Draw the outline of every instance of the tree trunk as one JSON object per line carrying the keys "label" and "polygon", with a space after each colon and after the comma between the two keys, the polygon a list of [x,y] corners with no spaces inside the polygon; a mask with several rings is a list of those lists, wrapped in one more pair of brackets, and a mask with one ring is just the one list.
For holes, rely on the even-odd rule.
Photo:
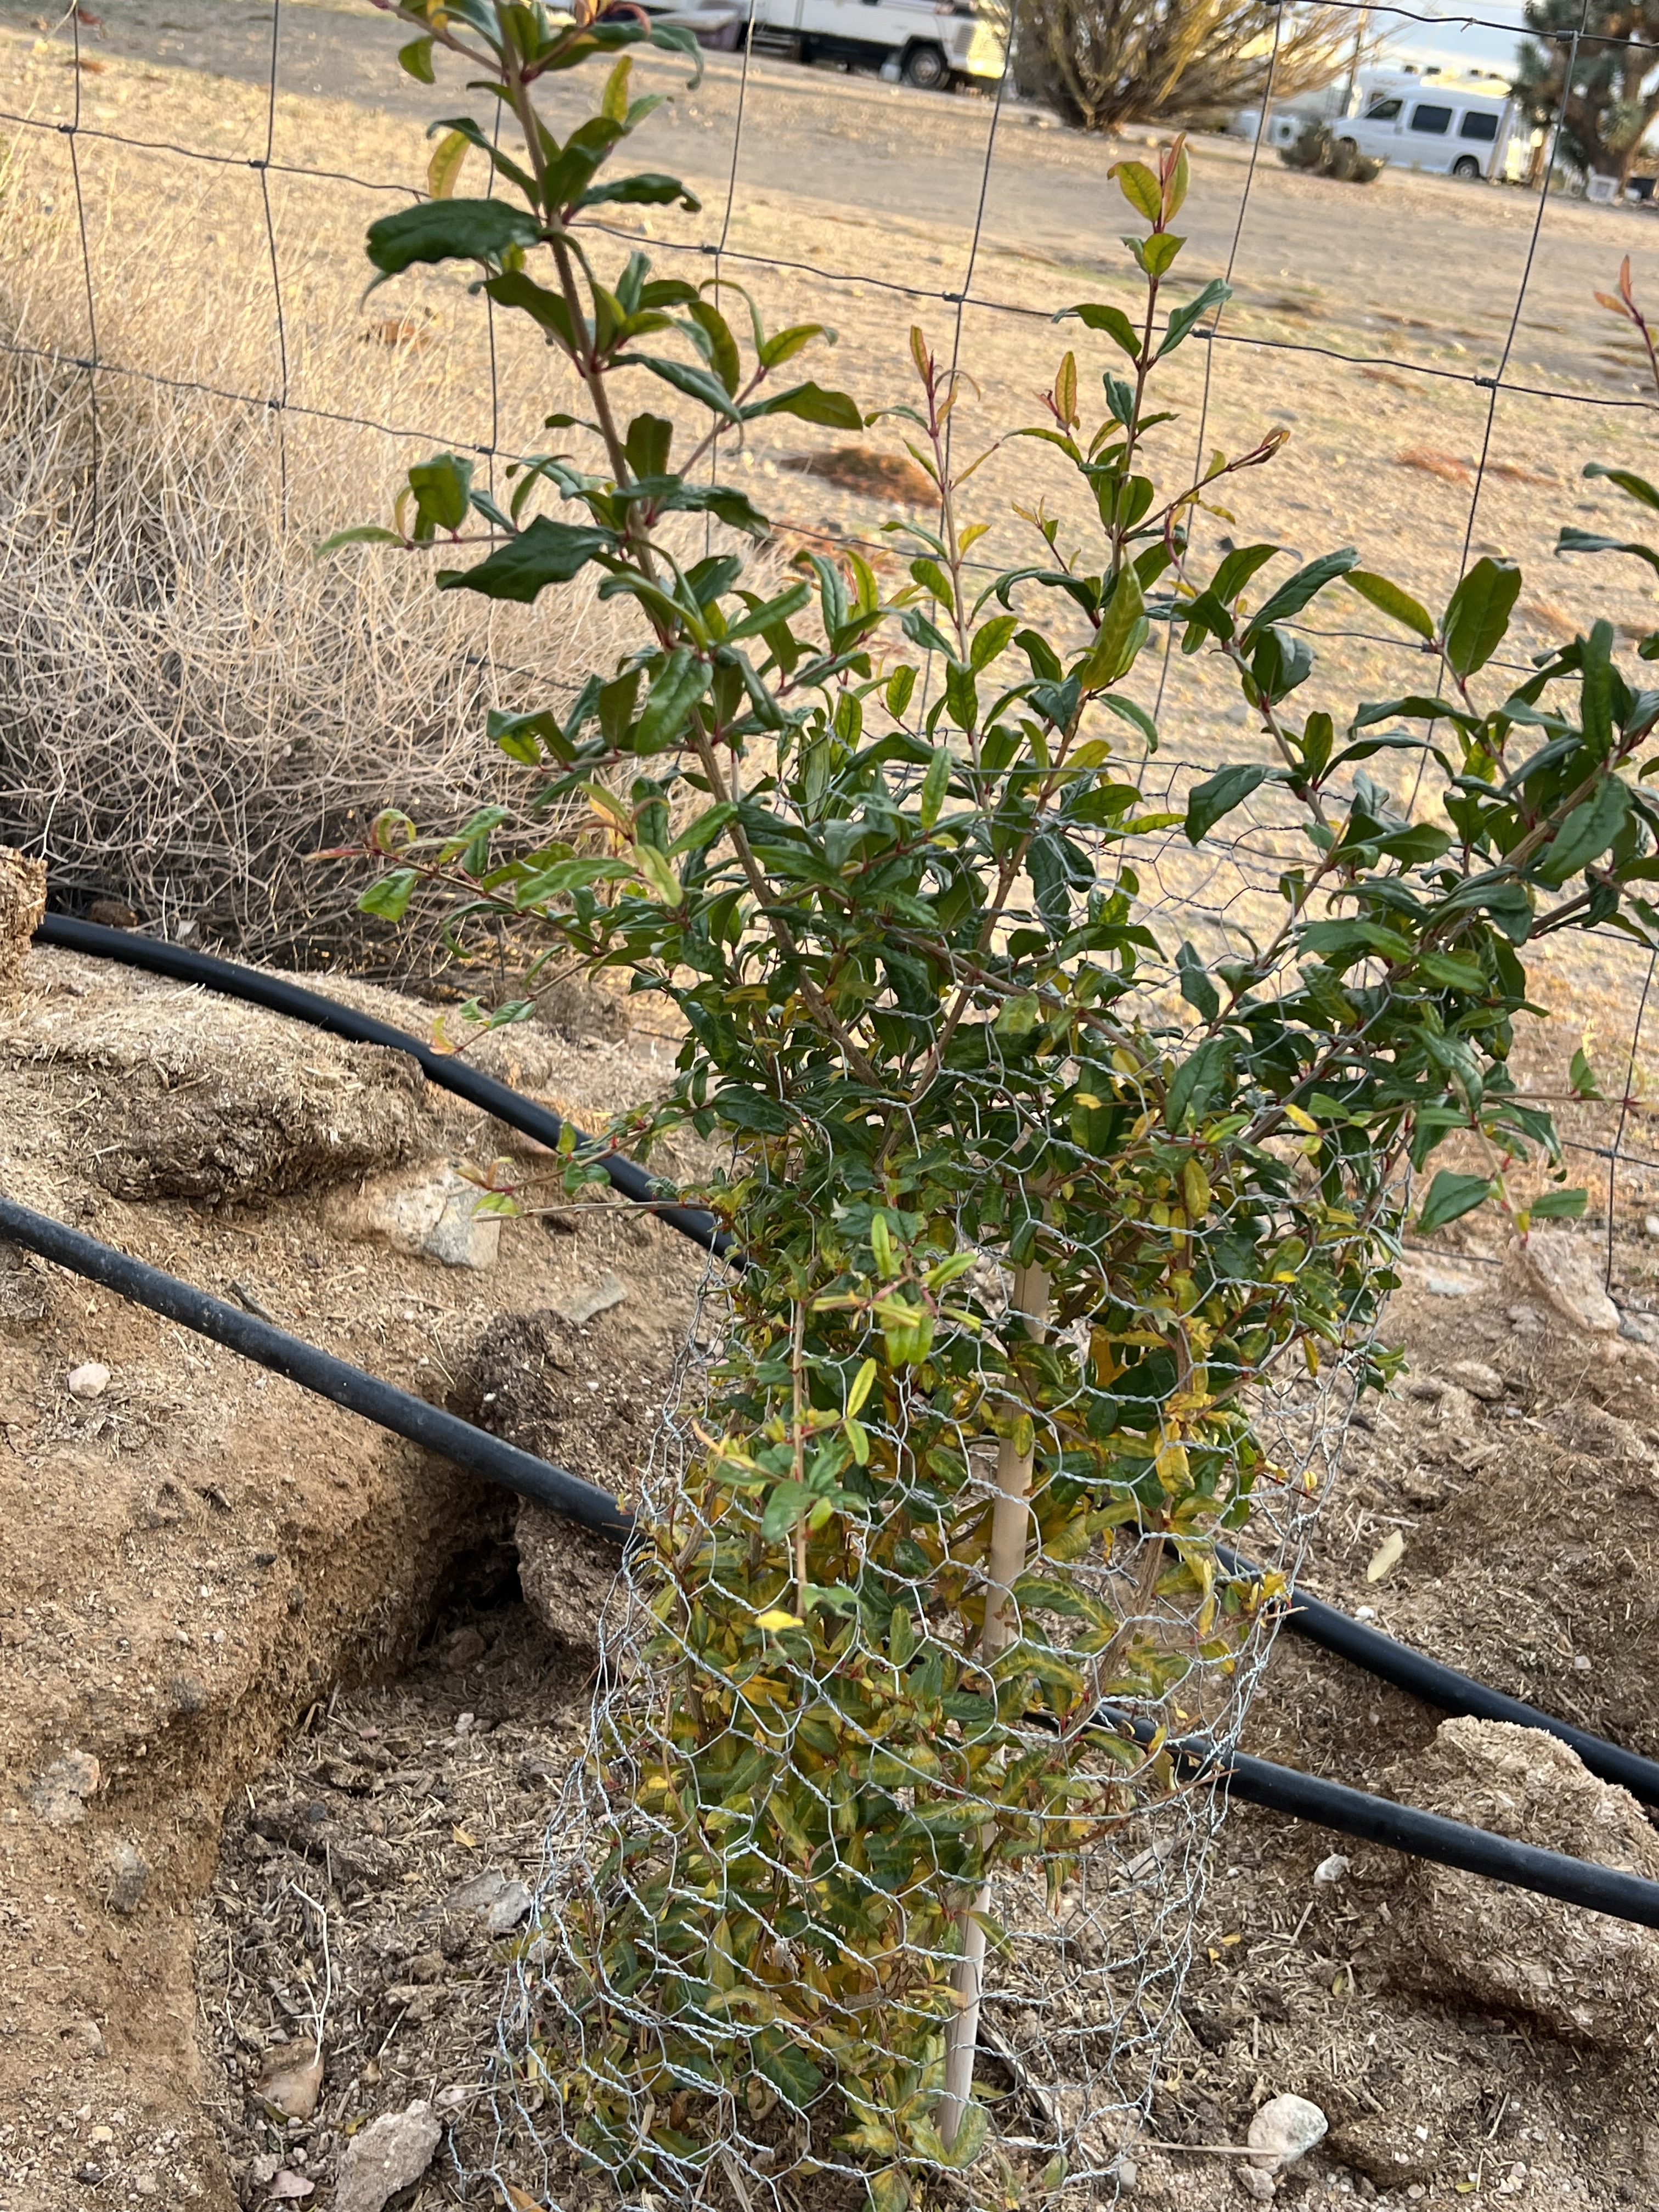
{"label": "tree trunk", "polygon": [[[993,1516],[984,1622],[980,1647],[982,1662],[988,1666],[1009,1639],[1007,1613],[1012,1590],[1024,1568],[1028,1540],[1033,1455],[1017,1453],[1012,1438],[1004,1437],[1000,1447],[996,1474],[998,1493]],[[987,1881],[961,1917],[961,1951],[951,1979],[957,2006],[947,2031],[945,2084],[935,2115],[939,2133],[948,2148],[952,2145],[970,2100],[982,1988],[986,1936],[981,1917],[988,1906],[990,1886]],[[1046,1335],[1050,1280],[1044,1268],[1034,1263],[1015,1272],[1012,1304],[1025,1317],[1028,1338],[1041,1344]],[[988,1847],[993,1833],[988,1827],[983,1840]]]}

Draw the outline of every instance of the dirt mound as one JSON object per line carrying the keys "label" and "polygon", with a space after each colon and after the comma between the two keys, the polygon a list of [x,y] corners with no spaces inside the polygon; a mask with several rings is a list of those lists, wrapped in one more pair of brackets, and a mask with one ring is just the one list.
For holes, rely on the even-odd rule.
{"label": "dirt mound", "polygon": [[[334,1699],[404,1666],[469,1556],[494,1555],[511,1578],[510,1502],[416,1450],[58,1269],[9,1250],[0,1255],[0,2203],[9,2212],[86,2205],[90,2190],[225,2207],[235,2201],[205,2103],[222,2062],[200,2048],[191,1908],[213,1877],[224,1813],[307,1716],[314,1730]],[[352,1099],[362,1144],[316,1148],[313,1176],[356,1174],[371,1139],[489,1158],[505,1148],[500,1128],[431,1091],[400,1054],[353,1054],[307,1029],[100,963],[35,951],[0,1056],[0,1187],[215,1293],[253,1303],[285,1327],[403,1386],[441,1401],[501,1311],[568,1308],[595,1281],[623,1282],[637,1340],[670,1347],[680,1334],[702,1259],[668,1252],[657,1224],[604,1200],[562,1216],[558,1235],[536,1218],[503,1224],[497,1265],[483,1272],[331,1234],[317,1187],[287,1190],[276,1152],[287,1109],[273,1107],[258,1173],[226,1182],[237,1203],[120,1199],[98,1176],[108,1147],[143,1146],[137,1115],[208,1070],[228,1098]],[[592,1122],[653,1092],[667,1070],[637,1046],[576,1048],[539,1030],[518,1043],[514,1061],[536,1087]],[[378,1838],[348,1791],[331,1820],[268,1843],[331,1910],[380,1893],[398,1835]],[[143,1037],[179,1083],[149,1091],[136,1079]],[[418,1031],[428,1014],[384,993],[361,993],[383,1014]],[[67,1387],[81,1366],[107,1372],[91,1396]],[[356,1089],[315,1079],[346,1069]],[[211,1132],[210,1116],[169,1127]]]}

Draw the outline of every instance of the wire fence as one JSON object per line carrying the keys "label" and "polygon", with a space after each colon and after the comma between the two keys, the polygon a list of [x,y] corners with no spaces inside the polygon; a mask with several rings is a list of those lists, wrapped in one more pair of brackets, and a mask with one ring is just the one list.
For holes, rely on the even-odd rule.
{"label": "wire fence", "polygon": [[[408,176],[281,158],[291,106],[304,97],[287,91],[294,42],[319,15],[295,0],[273,0],[258,98],[242,104],[253,150],[235,153],[193,143],[185,132],[123,131],[98,112],[89,88],[98,84],[96,25],[73,9],[47,49],[70,64],[70,97],[0,106],[14,198],[35,154],[62,165],[73,215],[82,329],[38,328],[14,301],[0,349],[80,381],[86,413],[83,509],[61,542],[90,606],[106,583],[100,533],[113,394],[129,385],[240,410],[272,444],[275,527],[279,538],[306,538],[316,511],[313,456],[300,453],[297,429],[310,424],[369,434],[398,452],[441,447],[497,465],[523,449],[515,433],[527,372],[497,330],[489,301],[473,301],[478,374],[441,410],[422,392],[422,416],[353,402],[318,380],[331,356],[313,336],[319,315],[350,324],[357,287],[331,266],[331,301],[305,260],[302,285],[285,240],[286,195],[333,194],[340,205],[420,198]],[[1000,2140],[1035,2161],[1060,2157],[1062,2185],[1078,2203],[1106,2201],[1131,2179],[1137,2126],[1175,2014],[1202,1902],[1205,1869],[1223,1801],[1208,1785],[1173,1794],[1157,1812],[1120,1825],[1061,1898],[1057,1920],[1044,1908],[1037,1883],[1005,1902],[1021,1939],[997,1962],[986,1997],[988,2061]],[[1006,388],[1044,381],[1026,365],[1058,304],[1085,295],[1113,248],[1105,155],[1080,141],[1076,156],[1096,185],[1091,229],[1064,253],[1032,250],[1012,283],[1006,273],[1030,118],[1006,77],[983,99],[950,110],[951,173],[962,182],[957,220],[942,226],[951,267],[939,282],[920,281],[927,240],[897,205],[889,223],[877,208],[848,231],[855,250],[840,260],[827,249],[830,215],[803,198],[777,217],[778,183],[753,192],[744,157],[757,132],[800,98],[752,47],[710,63],[730,137],[708,205],[686,237],[594,221],[590,228],[629,246],[703,264],[720,280],[767,283],[847,309],[869,296],[920,315],[944,311],[951,367]],[[1522,361],[1525,313],[1533,299],[1555,200],[1547,173],[1530,195],[1502,195],[1504,210],[1525,210],[1509,273],[1490,267],[1455,308],[1456,327],[1482,313],[1492,322],[1485,358],[1447,359],[1455,311],[1413,319],[1422,328],[1384,346],[1279,329],[1248,290],[1194,334],[1200,349],[1185,412],[1200,468],[1222,416],[1235,420],[1311,387],[1315,377],[1343,379],[1361,398],[1352,409],[1347,476],[1366,486],[1395,464],[1397,390],[1407,406],[1472,401],[1474,453],[1416,464],[1443,488],[1425,540],[1397,550],[1438,568],[1443,599],[1479,544],[1497,483],[1542,485],[1535,453],[1505,456],[1510,403],[1528,403],[1523,435],[1551,409],[1573,427],[1549,434],[1587,459],[1602,457],[1598,440],[1621,440],[1620,456],[1652,434],[1653,398],[1599,387],[1592,341],[1559,330],[1584,356],[1579,372],[1549,376]],[[234,204],[233,185],[253,185],[263,298],[252,312],[269,318],[268,374],[240,380],[192,372],[154,346],[148,358],[111,341],[100,291],[104,219],[123,179],[158,197],[170,190],[169,164],[207,178]],[[1551,1002],[1598,1025],[1595,1060],[1607,1097],[1568,1109],[1564,1136],[1583,1165],[1607,1279],[1626,1311],[1626,1328],[1659,1340],[1647,1207],[1659,1200],[1659,1137],[1652,1130],[1643,1057],[1655,963],[1646,950],[1608,932],[1586,968],[1563,969]],[[647,1591],[626,1577],[606,1621],[607,1674],[584,1772],[575,1778],[549,1841],[544,1929],[525,1949],[503,2018],[503,2051],[521,2078],[526,2047],[576,1965],[567,1938],[572,1899],[605,1850],[619,1847],[619,1814],[595,1780],[641,1750],[623,1727],[633,1673],[652,1626]],[[1452,251],[1471,200],[1448,184],[1382,190],[1301,179],[1280,188],[1266,135],[1278,64],[1276,33],[1260,121],[1248,148],[1200,151],[1195,198],[1216,174],[1236,203],[1205,249],[1230,283],[1251,270],[1258,235],[1277,246],[1285,208],[1305,224],[1408,233],[1430,294],[1437,253]],[[1305,1540],[1311,1503],[1341,1452],[1342,1385],[1289,1389],[1263,1413],[1285,1480],[1252,1522],[1252,1540],[1267,1565],[1293,1571]],[[1224,880],[1200,881],[1173,845],[1148,847],[1150,902],[1218,945],[1245,929],[1285,863],[1277,825],[1265,805],[1242,833]],[[789,2127],[811,2128],[810,2100],[777,2076],[730,2124],[732,2160],[718,2174],[692,2165],[653,2185],[714,2205],[802,2201],[774,2175]],[[626,2175],[643,2124],[636,2094],[619,2081],[603,2125],[576,2140],[543,2110],[539,2097],[502,2106],[513,2157],[540,2153],[536,2177],[560,2203],[580,2200],[579,2153]],[[1173,727],[1139,766],[1148,796],[1177,805],[1193,778],[1225,756],[1218,708],[1173,653],[1173,636],[1150,678],[1147,702]],[[1361,622],[1345,625],[1327,613],[1300,625],[1345,678],[1414,689],[1419,649]],[[470,667],[455,714],[471,714],[501,686],[568,681],[520,634],[489,631],[469,645]],[[670,1414],[645,1493],[668,1520],[716,1322],[703,1315],[680,1376],[679,1409]],[[1267,1655],[1267,1632],[1188,1688],[1194,1707],[1221,1741],[1241,1730]],[[872,526],[869,501],[787,525],[794,541],[888,557],[888,541]],[[1338,495],[1334,467],[1325,467],[1295,526],[1339,544],[1356,528],[1355,494]],[[1585,265],[1583,232],[1566,248],[1583,292],[1607,282],[1639,219],[1607,210],[1606,247],[1590,241],[1607,265]],[[890,380],[906,348],[899,322],[860,335],[863,367]],[[1588,0],[1577,26],[1541,37],[1561,50],[1566,86],[1591,37]],[[1446,19],[1340,0],[1378,31]],[[1376,307],[1360,255],[1341,305],[1362,323]],[[828,2192],[853,2184],[850,2166],[821,2150],[818,2186]],[[1472,1235],[1453,1263],[1465,1272],[1498,1262]],[[1640,597],[1621,581],[1620,605],[1638,628]],[[915,95],[904,95],[901,135],[924,114]],[[810,468],[787,487],[791,502],[815,486]],[[1521,674],[1530,664],[1518,648],[1495,665]],[[373,495],[367,486],[336,485],[349,504]],[[395,648],[365,647],[381,675]],[[1370,564],[1388,569],[1389,547],[1367,548]],[[1468,28],[1514,27],[1478,16],[1458,17]],[[7,276],[15,295],[27,296],[27,270]],[[689,2061],[665,2094],[696,2081]],[[222,11],[225,21],[253,22],[255,9]],[[397,322],[400,352],[419,342]],[[373,105],[373,88],[358,87],[361,108]]]}

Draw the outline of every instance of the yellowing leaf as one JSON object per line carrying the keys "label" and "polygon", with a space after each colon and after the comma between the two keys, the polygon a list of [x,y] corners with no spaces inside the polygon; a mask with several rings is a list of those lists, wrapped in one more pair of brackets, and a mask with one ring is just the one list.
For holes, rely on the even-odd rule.
{"label": "yellowing leaf", "polygon": [[456,1825],[452,1826],[452,1840],[455,1844],[470,1850],[477,1849],[477,1840],[463,1826]]}
{"label": "yellowing leaf", "polygon": [[1292,1103],[1286,1103],[1283,1109],[1285,1117],[1296,1127],[1305,1132],[1317,1134],[1318,1124],[1305,1109]]}
{"label": "yellowing leaf", "polygon": [[439,141],[429,161],[428,171],[428,188],[432,199],[446,199],[453,196],[468,150],[469,140],[459,131],[449,131]]}
{"label": "yellowing leaf", "polygon": [[756,1616],[756,1624],[766,1631],[776,1631],[801,1626],[803,1623],[799,1618],[786,1609],[774,1608]]}
{"label": "yellowing leaf", "polygon": [[1405,1551],[1405,1540],[1398,1528],[1390,1531],[1375,1552],[1366,1567],[1366,1582],[1375,1583],[1387,1577],[1403,1558]]}

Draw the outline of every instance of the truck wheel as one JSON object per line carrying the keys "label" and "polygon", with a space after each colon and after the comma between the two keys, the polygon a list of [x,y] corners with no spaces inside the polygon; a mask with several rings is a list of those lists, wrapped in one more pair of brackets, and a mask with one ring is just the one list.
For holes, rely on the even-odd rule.
{"label": "truck wheel", "polygon": [[902,70],[902,79],[913,88],[925,89],[940,88],[949,83],[950,70],[945,54],[937,46],[918,45],[911,48],[905,56]]}
{"label": "truck wheel", "polygon": [[1468,155],[1460,158],[1454,163],[1451,173],[1454,178],[1466,181],[1480,179],[1482,173],[1478,160]]}

